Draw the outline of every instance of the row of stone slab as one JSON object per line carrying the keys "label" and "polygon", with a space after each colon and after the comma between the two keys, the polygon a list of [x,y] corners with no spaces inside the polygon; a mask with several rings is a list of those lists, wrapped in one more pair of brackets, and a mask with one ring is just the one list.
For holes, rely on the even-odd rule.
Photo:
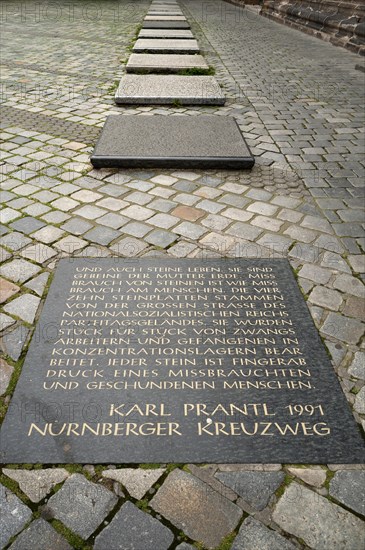
{"label": "row of stone slab", "polygon": [[[115,95],[115,103],[120,104],[141,104],[222,105],[226,102],[224,95],[218,83],[214,77],[206,75],[188,76],[179,73],[193,71],[208,72],[209,67],[200,52],[199,46],[192,33],[190,27],[179,6],[176,2],[165,3],[159,2],[153,2],[144,22],[126,67],[127,74],[121,79],[120,84]],[[183,24],[185,28],[174,28]]]}
{"label": "row of stone slab", "polygon": [[[253,167],[254,161],[235,119],[230,117],[203,115],[198,116],[176,115],[167,116],[156,114],[152,116],[142,114],[129,116],[111,115],[107,119],[91,158],[94,167],[133,168],[178,168],[193,169],[197,168],[236,169]],[[213,77],[205,75],[196,76],[149,74],[145,75],[127,74],[122,79],[115,98],[117,103],[126,104],[171,104],[177,102],[184,104],[224,104],[224,96],[217,82]],[[195,50],[197,46],[189,26],[178,5],[174,0],[154,0],[133,51],[141,51],[156,52],[162,41],[167,41],[178,32],[190,33],[172,39],[181,48],[180,42],[187,41]],[[208,68],[203,57],[193,53],[187,54],[176,54],[166,53],[166,48],[161,56],[155,53],[132,53],[127,66],[127,72],[152,70],[156,72],[166,71],[170,73],[190,68]],[[171,43],[165,46],[171,49]],[[150,47],[150,39],[154,42]]]}

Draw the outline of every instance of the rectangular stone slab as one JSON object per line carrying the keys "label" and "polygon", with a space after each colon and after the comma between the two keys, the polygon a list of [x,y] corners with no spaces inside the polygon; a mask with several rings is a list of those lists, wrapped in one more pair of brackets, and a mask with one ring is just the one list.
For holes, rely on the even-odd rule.
{"label": "rectangular stone slab", "polygon": [[222,90],[217,81],[214,77],[210,76],[154,75],[137,75],[127,74],[121,80],[115,96],[115,103],[120,104],[173,104],[178,102],[183,105],[223,105],[226,101]]}
{"label": "rectangular stone slab", "polygon": [[1,431],[2,463],[210,463],[359,463],[364,459],[364,443],[287,260],[239,259],[170,259],[75,258],[60,260]]}
{"label": "rectangular stone slab", "polygon": [[154,167],[177,168],[229,168],[236,169],[251,168],[254,164],[254,160],[246,144],[238,126],[234,118],[205,115],[195,117],[174,115],[170,116],[156,115],[125,116],[111,115],[107,119],[90,160],[95,168],[108,167]]}
{"label": "rectangular stone slab", "polygon": [[190,24],[186,21],[144,21],[142,25],[142,28],[155,29],[190,29]]}
{"label": "rectangular stone slab", "polygon": [[168,54],[138,54],[132,53],[129,58],[126,68],[126,72],[136,72],[143,71],[167,73],[177,72],[189,69],[199,69],[208,70],[209,68],[204,58],[200,55]]}
{"label": "rectangular stone slab", "polygon": [[148,16],[183,16],[183,12],[180,10],[175,10],[177,9],[171,10],[162,10],[158,9],[160,10],[149,10],[147,13]]}
{"label": "rectangular stone slab", "polygon": [[174,39],[138,39],[133,47],[133,52],[140,53],[144,52],[155,53],[175,53],[179,54],[192,53],[199,53],[199,48],[198,44],[196,40],[184,40]]}
{"label": "rectangular stone slab", "polygon": [[164,38],[173,39],[194,39],[194,36],[190,30],[170,29],[142,29],[139,33],[138,38],[161,39],[166,39]]}
{"label": "rectangular stone slab", "polygon": [[143,21],[153,21],[157,22],[164,21],[186,21],[186,18],[183,16],[172,16],[168,15],[164,16],[165,15],[158,16],[146,15],[146,16]]}

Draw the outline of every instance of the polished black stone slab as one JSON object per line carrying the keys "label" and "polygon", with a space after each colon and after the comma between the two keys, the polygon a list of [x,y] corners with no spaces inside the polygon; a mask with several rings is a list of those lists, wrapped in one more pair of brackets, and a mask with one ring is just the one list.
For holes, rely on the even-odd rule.
{"label": "polished black stone slab", "polygon": [[234,118],[229,116],[223,117],[208,115],[203,115],[194,117],[177,115],[165,116],[161,115],[149,116],[145,115],[135,116],[126,116],[110,115],[107,119],[93,153],[91,157],[91,162],[95,168],[115,167],[206,168],[238,169],[251,168],[254,164],[254,159]]}
{"label": "polished black stone slab", "polygon": [[63,259],[59,263],[1,432],[2,461],[6,463],[164,463],[168,462],[261,463],[355,463],[364,459],[363,441],[287,260],[199,259],[168,260],[152,259],[87,259]]}

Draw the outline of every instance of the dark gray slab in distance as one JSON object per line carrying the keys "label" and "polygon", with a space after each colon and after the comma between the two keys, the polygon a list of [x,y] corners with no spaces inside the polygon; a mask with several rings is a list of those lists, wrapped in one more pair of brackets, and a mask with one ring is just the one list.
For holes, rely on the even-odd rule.
{"label": "dark gray slab in distance", "polygon": [[186,21],[147,21],[145,19],[142,25],[142,28],[159,29],[190,29],[190,24]]}
{"label": "dark gray slab in distance", "polygon": [[177,73],[188,70],[194,69],[198,69],[203,72],[210,70],[203,56],[195,54],[194,55],[184,54],[156,54],[132,53],[129,58],[126,68],[126,72],[131,73],[144,73],[148,72],[155,73]]}
{"label": "dark gray slab in distance", "polygon": [[183,39],[141,39],[143,38],[137,40],[133,47],[133,52],[137,53],[150,52],[148,53],[177,54],[195,54],[200,52],[197,41],[194,39],[189,40]]}
{"label": "dark gray slab in distance", "polygon": [[193,76],[171,75],[136,75],[128,74],[123,76],[115,95],[115,103],[120,104],[174,104],[178,102],[183,105],[222,105],[226,102],[223,92],[216,79],[212,76]]}
{"label": "dark gray slab in distance", "polygon": [[289,264],[286,260],[240,259],[171,259],[74,258],[60,260],[1,431],[2,462],[7,463],[207,463],[356,463],[364,460],[364,443]]}
{"label": "dark gray slab in distance", "polygon": [[194,117],[174,115],[170,116],[156,115],[125,116],[111,115],[107,119],[91,158],[91,162],[95,168],[108,167],[154,167],[177,168],[216,168],[235,169],[252,168],[254,160],[234,118],[203,115]]}
{"label": "dark gray slab in distance", "polygon": [[140,34],[139,32],[138,38],[161,39],[192,39],[195,37],[190,30],[178,29],[141,29]]}

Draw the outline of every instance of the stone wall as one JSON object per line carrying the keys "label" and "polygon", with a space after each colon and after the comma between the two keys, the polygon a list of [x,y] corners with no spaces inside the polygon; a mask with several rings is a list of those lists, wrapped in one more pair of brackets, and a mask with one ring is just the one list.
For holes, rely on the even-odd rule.
{"label": "stone wall", "polygon": [[261,14],[265,16],[330,42],[336,45],[345,47],[356,53],[365,55],[365,0],[348,0],[344,1],[326,0],[264,0]]}

